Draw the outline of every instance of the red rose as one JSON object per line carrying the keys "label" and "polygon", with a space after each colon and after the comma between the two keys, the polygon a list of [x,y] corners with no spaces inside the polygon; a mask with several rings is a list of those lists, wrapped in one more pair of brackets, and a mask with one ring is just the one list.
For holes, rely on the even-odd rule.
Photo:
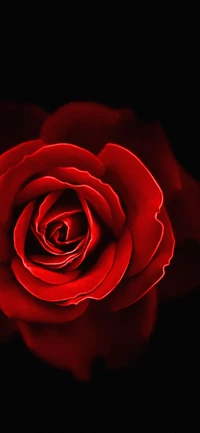
{"label": "red rose", "polygon": [[[128,110],[116,110],[91,103],[73,103],[62,107],[44,120],[46,114],[33,105],[29,110],[12,105],[13,122],[18,115],[19,136],[0,138],[11,149],[0,156],[0,199],[3,204],[0,213],[0,308],[10,319],[14,319],[28,347],[41,358],[58,367],[69,369],[80,379],[89,377],[91,363],[96,355],[103,356],[110,367],[120,367],[135,358],[148,339],[153,328],[156,314],[157,294],[162,299],[178,295],[199,282],[198,260],[200,256],[199,242],[200,238],[199,222],[200,208],[199,185],[178,165],[158,124],[144,125]],[[165,266],[169,265],[174,251],[174,238],[169,218],[170,217],[177,242],[177,247],[174,258],[165,275]],[[6,112],[3,104],[4,124],[11,119],[8,103]],[[40,137],[40,139],[21,143],[21,130],[25,140]],[[187,280],[179,268],[184,263]],[[190,204],[196,211],[195,217],[188,206],[188,199]],[[27,131],[19,128],[23,123],[27,125]],[[195,256],[190,253],[195,250]]]}

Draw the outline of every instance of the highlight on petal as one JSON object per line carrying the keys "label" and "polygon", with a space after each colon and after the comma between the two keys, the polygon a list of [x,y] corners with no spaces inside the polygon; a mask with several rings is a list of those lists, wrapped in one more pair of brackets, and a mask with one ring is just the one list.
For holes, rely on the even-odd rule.
{"label": "highlight on petal", "polygon": [[0,307],[5,314],[7,315],[9,319],[17,319],[28,322],[47,324],[52,323],[57,325],[63,323],[74,320],[82,314],[87,308],[89,304],[88,300],[82,302],[76,306],[70,306],[66,308],[61,308],[61,307],[51,303],[42,301],[33,296],[18,283],[9,266],[0,264],[0,279],[1,283],[0,298]]}
{"label": "highlight on petal", "polygon": [[145,348],[155,324],[157,303],[156,296],[156,290],[154,288],[138,302],[125,310],[120,311],[116,313],[112,313],[103,308],[103,302],[93,303],[81,317],[68,324],[58,326],[50,325],[43,326],[20,321],[18,321],[18,327],[27,346],[33,353],[44,361],[55,367],[71,371],[78,380],[88,380],[91,376],[91,368],[93,362],[97,356],[103,357],[108,367],[115,368],[123,367],[129,364],[136,359]]}
{"label": "highlight on petal", "polygon": [[165,210],[162,207],[159,217],[165,227],[164,234],[162,241],[159,246],[153,258],[142,272],[129,279],[123,279],[116,289],[108,298],[108,304],[112,311],[117,311],[127,307],[131,305],[137,301],[147,293],[153,287],[162,279],[165,274],[165,267],[169,265],[174,253],[175,240],[173,234],[170,223]]}

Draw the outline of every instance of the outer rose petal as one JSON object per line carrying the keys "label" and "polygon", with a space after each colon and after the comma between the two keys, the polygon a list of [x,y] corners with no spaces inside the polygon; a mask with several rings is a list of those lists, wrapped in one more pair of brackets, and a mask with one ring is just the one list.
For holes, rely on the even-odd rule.
{"label": "outer rose petal", "polygon": [[18,319],[38,323],[56,323],[54,324],[64,323],[75,319],[81,315],[89,305],[89,301],[82,302],[77,306],[72,306],[65,308],[47,303],[37,299],[26,291],[16,280],[12,273],[9,266],[0,265],[0,279],[1,283],[0,298],[0,307],[10,319]]}
{"label": "outer rose petal", "polygon": [[1,101],[0,104],[0,154],[25,141],[37,139],[39,136],[41,126],[48,115],[43,109],[31,103],[17,104],[11,101]]}
{"label": "outer rose petal", "polygon": [[[126,130],[126,134],[122,145],[130,150],[139,157],[155,178],[164,193],[165,200],[167,200],[174,195],[175,191],[179,190],[181,186],[179,168],[166,136],[159,122],[155,121],[150,123],[140,123],[130,126],[129,130]],[[119,119],[120,117],[120,111],[119,113]]]}
{"label": "outer rose petal", "polygon": [[14,250],[13,248],[12,237],[10,233],[9,234],[7,233],[0,227],[0,263],[9,263],[12,257]]}
{"label": "outer rose petal", "polygon": [[128,277],[138,273],[146,266],[156,251],[161,241],[163,234],[163,228],[161,222],[157,219],[157,215],[163,203],[163,194],[155,180],[148,170],[136,156],[126,149],[114,144],[107,144],[98,156],[107,169],[106,178],[117,191],[126,208],[127,220],[127,225],[133,237],[134,251],[127,274]]}
{"label": "outer rose petal", "polygon": [[10,320],[1,310],[0,313],[0,343],[5,341],[7,340],[15,333],[17,329],[14,321]]}
{"label": "outer rose petal", "polygon": [[160,213],[159,217],[162,222],[164,226],[164,235],[159,247],[154,256],[143,271],[133,277],[127,279],[123,279],[120,283],[107,299],[108,304],[112,311],[116,311],[120,310],[129,306],[135,302],[143,296],[162,279],[165,274],[165,267],[169,265],[174,252],[174,247],[175,243],[172,231],[169,220],[166,213],[165,209],[163,208]]}
{"label": "outer rose petal", "polygon": [[43,142],[40,140],[35,140],[37,141],[32,141],[24,142],[13,148],[7,151],[0,156],[0,175],[4,174],[9,168],[14,166],[18,164],[24,159],[26,155],[28,155],[32,154],[38,150],[43,146]]}
{"label": "outer rose petal", "polygon": [[31,351],[45,361],[59,368],[63,368],[71,371],[78,380],[86,380],[90,378],[91,374],[91,365],[96,356],[103,356],[108,366],[112,368],[119,368],[127,365],[136,358],[144,347],[149,338],[154,326],[156,315],[156,290],[152,289],[149,293],[138,302],[129,308],[115,313],[111,313],[104,309],[102,302],[92,304],[90,308],[78,319],[66,325],[54,326],[35,325],[24,322],[18,322],[19,329],[25,342]]}
{"label": "outer rose petal", "polygon": [[[158,122],[151,122],[150,124],[130,125],[130,129],[125,127],[123,145],[135,153],[144,163],[153,175],[161,187],[164,194],[165,205],[169,215],[176,241],[176,246],[173,260],[170,265],[166,270],[166,274],[159,284],[159,295],[162,300],[174,298],[185,293],[191,288],[197,287],[200,283],[200,269],[199,265],[200,249],[200,184],[187,173],[176,160],[165,134],[161,126]],[[118,122],[124,123],[124,118],[119,110]]]}

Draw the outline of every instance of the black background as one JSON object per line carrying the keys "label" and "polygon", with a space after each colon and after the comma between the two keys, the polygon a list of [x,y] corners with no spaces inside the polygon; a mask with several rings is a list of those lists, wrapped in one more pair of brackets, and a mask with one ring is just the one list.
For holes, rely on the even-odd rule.
{"label": "black background", "polygon": [[[69,373],[56,370],[44,364],[29,353],[17,337],[0,347],[2,406],[2,414],[6,414],[6,429],[10,431],[12,425],[15,430],[39,432],[92,432],[113,431],[117,429],[125,432],[132,431],[139,432],[150,427],[156,431],[183,432],[184,425],[187,432],[198,432],[199,380],[199,365],[200,291],[195,290],[182,298],[159,308],[157,323],[147,351],[135,364],[116,373],[106,370],[102,362],[98,359],[93,368],[93,380],[89,383],[78,383]],[[48,111],[52,111],[62,104],[77,100],[87,100],[99,102],[115,107],[129,107],[146,120],[160,119],[177,158],[191,175],[200,181],[199,162],[199,137],[197,115],[197,83],[194,79],[193,69],[189,76],[181,66],[178,70],[172,61],[166,60],[164,65],[152,68],[152,64],[147,60],[142,68],[135,68],[134,74],[129,66],[118,59],[115,65],[100,61],[85,70],[85,62],[80,61],[76,68],[64,67],[59,64],[55,71],[51,69],[51,65],[46,69],[25,64],[20,73],[17,67],[9,69],[1,80],[0,99],[11,99],[17,102],[31,101],[38,104]],[[123,63],[123,68],[119,69],[119,63]],[[186,428],[186,419],[190,422]]]}

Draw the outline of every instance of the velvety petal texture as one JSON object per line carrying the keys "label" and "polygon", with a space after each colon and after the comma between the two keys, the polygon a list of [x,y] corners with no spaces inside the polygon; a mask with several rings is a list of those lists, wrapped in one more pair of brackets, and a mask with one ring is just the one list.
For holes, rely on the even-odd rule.
{"label": "velvety petal texture", "polygon": [[92,361],[98,356],[102,356],[110,368],[119,368],[133,361],[145,347],[155,324],[157,301],[179,296],[200,283],[200,186],[176,161],[161,127],[157,122],[144,124],[131,110],[125,109],[118,110],[94,103],[77,102],[65,105],[49,115],[33,104],[17,104],[6,102],[0,104],[0,322],[0,341],[10,336],[16,327],[31,351],[45,361],[57,367],[70,370],[76,378],[84,380],[90,378]]}

